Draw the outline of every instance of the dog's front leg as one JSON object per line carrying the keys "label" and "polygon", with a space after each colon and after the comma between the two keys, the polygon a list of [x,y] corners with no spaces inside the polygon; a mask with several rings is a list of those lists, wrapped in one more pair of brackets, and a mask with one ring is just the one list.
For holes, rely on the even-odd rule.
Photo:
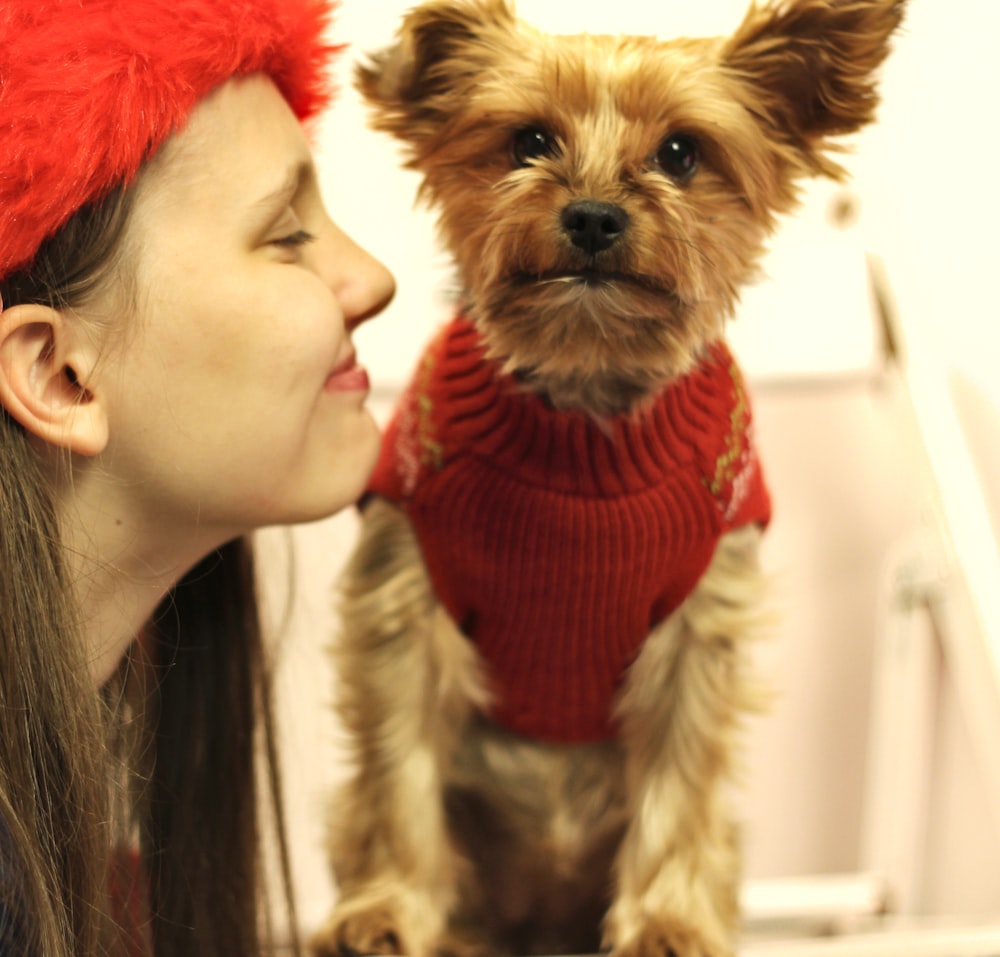
{"label": "dog's front leg", "polygon": [[458,863],[448,838],[443,801],[443,778],[457,738],[472,708],[486,702],[474,652],[436,601],[412,529],[400,510],[378,499],[367,508],[360,543],[346,571],[343,585],[342,632],[334,648],[339,686],[338,711],[352,750],[352,772],[331,808],[331,857],[340,895],[329,921],[312,943],[319,955],[397,953],[417,957],[463,949],[446,937],[447,921],[455,902]]}
{"label": "dog's front leg", "polygon": [[731,766],[740,715],[759,708],[760,698],[749,679],[746,647],[760,592],[756,559],[757,531],[745,528],[723,538],[710,567],[684,605],[653,631],[629,672],[618,708],[626,756],[626,783],[630,822],[617,858],[615,898],[605,921],[605,939],[616,957],[731,957],[738,918],[739,857],[735,829],[720,793]]}

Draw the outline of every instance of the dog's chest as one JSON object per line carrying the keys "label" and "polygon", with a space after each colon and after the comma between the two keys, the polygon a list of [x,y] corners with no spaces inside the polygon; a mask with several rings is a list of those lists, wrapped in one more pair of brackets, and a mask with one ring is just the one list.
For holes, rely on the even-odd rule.
{"label": "dog's chest", "polygon": [[534,397],[518,393],[485,364],[475,332],[466,324],[453,324],[431,348],[389,429],[371,490],[402,504],[414,526],[438,598],[485,658],[498,701],[492,719],[523,735],[561,742],[599,740],[615,733],[609,717],[620,680],[652,627],[682,603],[710,561],[720,535],[737,524],[767,520],[769,505],[750,439],[747,399],[727,352],[683,389],[667,395],[647,416],[603,430],[583,416],[555,412]]}

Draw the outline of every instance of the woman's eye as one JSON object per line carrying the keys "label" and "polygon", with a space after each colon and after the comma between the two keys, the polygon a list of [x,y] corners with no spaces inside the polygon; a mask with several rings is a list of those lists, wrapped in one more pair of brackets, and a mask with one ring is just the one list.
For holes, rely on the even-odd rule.
{"label": "woman's eye", "polygon": [[678,133],[668,137],[659,148],[656,154],[656,161],[661,170],[669,177],[680,183],[688,181],[693,175],[698,167],[700,159],[700,153],[697,140],[693,136]]}
{"label": "woman's eye", "polygon": [[293,248],[305,245],[316,240],[315,235],[303,229],[299,229],[289,234],[271,241],[273,245]]}
{"label": "woman's eye", "polygon": [[556,150],[555,143],[546,130],[539,127],[529,127],[515,131],[511,145],[511,152],[512,158],[516,165],[522,167],[530,165],[531,161],[546,156],[554,154]]}

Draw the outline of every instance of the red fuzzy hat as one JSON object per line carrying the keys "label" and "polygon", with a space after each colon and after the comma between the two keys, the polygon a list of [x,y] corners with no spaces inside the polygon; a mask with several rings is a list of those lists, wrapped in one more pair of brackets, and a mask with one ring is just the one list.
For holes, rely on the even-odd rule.
{"label": "red fuzzy hat", "polygon": [[140,167],[172,133],[180,129],[199,100],[231,77],[258,72],[269,74],[301,121],[316,115],[330,100],[329,60],[336,49],[324,37],[331,10],[331,0],[0,0],[0,279],[30,264],[41,243],[55,233],[78,209],[105,196],[113,187],[131,182]]}

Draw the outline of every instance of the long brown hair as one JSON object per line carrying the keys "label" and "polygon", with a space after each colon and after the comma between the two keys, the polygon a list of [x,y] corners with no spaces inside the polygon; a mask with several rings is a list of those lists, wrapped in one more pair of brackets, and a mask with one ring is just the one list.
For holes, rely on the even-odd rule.
{"label": "long brown hair", "polygon": [[[85,660],[79,618],[65,574],[54,496],[34,448],[21,427],[0,407],[0,952],[14,942],[18,953],[51,957],[154,953],[159,957],[242,957],[257,954],[271,927],[262,862],[263,825],[275,824],[283,891],[294,924],[272,714],[270,673],[258,616],[251,546],[245,539],[231,542],[205,558],[168,594],[112,681],[97,693]],[[0,281],[3,303],[41,302],[70,309],[110,282],[129,284],[126,242],[131,193],[120,188],[100,203],[82,209],[39,252],[31,268]],[[114,866],[114,850],[136,848],[139,868]],[[109,888],[114,875],[119,897],[142,898],[139,908],[115,906]]]}

